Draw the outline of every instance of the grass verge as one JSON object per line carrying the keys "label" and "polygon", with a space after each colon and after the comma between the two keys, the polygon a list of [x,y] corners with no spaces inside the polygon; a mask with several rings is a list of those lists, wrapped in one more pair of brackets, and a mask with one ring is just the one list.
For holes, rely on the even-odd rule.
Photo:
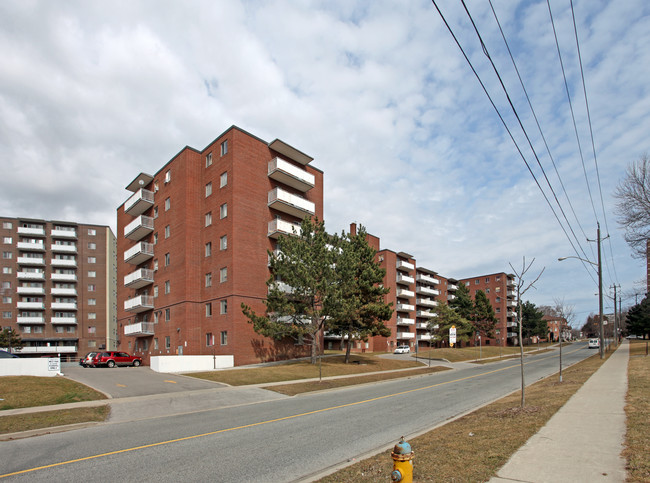
{"label": "grass verge", "polygon": [[0,434],[5,434],[72,424],[97,421],[98,422],[105,421],[109,413],[109,409],[108,405],[89,408],[81,408],[61,410],[49,411],[20,415],[6,416],[0,416]]}
{"label": "grass verge", "polygon": [[[563,371],[563,382],[559,384],[557,374],[526,388],[526,408],[520,408],[520,392],[513,394],[409,441],[415,452],[414,469],[414,482],[438,481],[451,482],[488,481],[517,449],[521,446],[547,422],[603,363],[599,357],[592,357]],[[392,462],[389,450],[339,471],[320,480],[325,483],[390,481]]]}
{"label": "grass verge", "polygon": [[630,341],[630,359],[628,369],[628,391],[625,410],[627,418],[626,447],[623,454],[626,459],[628,475],[627,481],[632,482],[650,481],[650,433],[648,429],[648,416],[650,412],[650,357],[646,356],[646,345],[648,341]]}
{"label": "grass verge", "polygon": [[[482,346],[484,347],[446,348],[432,349],[431,351],[425,350],[418,351],[418,359],[444,359],[450,362],[461,362],[482,361],[487,358],[510,358],[520,356],[520,348],[517,346],[509,346],[505,347],[495,346]],[[524,346],[524,352],[538,351],[556,345],[551,343],[540,343],[542,344],[528,345]],[[493,362],[493,360],[488,360],[487,362]]]}
{"label": "grass verge", "polygon": [[13,376],[5,376],[0,378],[0,398],[4,399],[0,404],[0,411],[3,410],[78,402],[106,399],[105,395],[87,386],[71,380],[59,377]]}

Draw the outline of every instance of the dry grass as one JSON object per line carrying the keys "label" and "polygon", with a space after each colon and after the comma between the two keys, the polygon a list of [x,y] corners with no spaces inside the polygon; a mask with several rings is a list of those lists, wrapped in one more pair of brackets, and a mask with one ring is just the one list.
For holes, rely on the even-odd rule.
{"label": "dry grass", "polygon": [[[520,394],[516,393],[409,441],[415,452],[414,469],[414,482],[463,482],[486,481],[493,476],[512,454],[545,424],[550,418],[582,385],[602,364],[601,358],[592,357],[563,371],[563,383],[558,383],[557,374],[526,388],[526,407],[522,410],[519,406]],[[325,482],[373,482],[390,481],[392,462],[389,450],[343,469],[318,481]]]}
{"label": "dry grass", "polygon": [[[496,346],[482,346],[484,347],[446,348],[419,351],[418,358],[425,359],[444,359],[450,362],[457,362],[481,360],[487,358],[510,358],[519,356],[521,348],[513,346],[502,347]],[[524,352],[536,351],[554,345],[549,343],[539,344],[524,346]]]}
{"label": "dry grass", "polygon": [[22,415],[6,416],[0,416],[0,434],[5,434],[72,424],[95,421],[100,422],[105,420],[109,413],[109,409],[108,405],[89,408],[81,408],[41,412]]}
{"label": "dry grass", "polygon": [[443,367],[426,367],[406,371],[392,372],[362,376],[333,379],[300,383],[295,383],[283,385],[267,386],[263,388],[291,396],[307,392],[337,388],[346,386],[370,383],[375,382],[398,378],[406,378],[440,371],[449,370],[449,368]]}
{"label": "dry grass", "polygon": [[4,399],[0,403],[0,410],[51,405],[105,399],[106,396],[84,385],[68,379],[57,377],[13,376],[0,377],[0,398]]}
{"label": "dry grass", "polygon": [[627,463],[628,476],[627,481],[632,482],[650,481],[650,432],[648,428],[650,409],[650,357],[646,356],[648,348],[648,341],[630,341],[630,360],[628,368],[628,388],[627,403],[625,408],[627,419],[626,448],[623,453]]}
{"label": "dry grass", "polygon": [[[312,364],[308,361],[300,361],[285,364],[245,369],[236,369],[186,374],[190,376],[220,382],[234,386],[255,384],[259,384],[315,378],[319,378],[319,364]],[[378,357],[373,354],[353,354],[350,359],[350,363],[344,364],[344,356],[340,355],[324,357],[321,363],[322,377],[348,375],[422,367],[422,365],[414,360],[402,360]]]}

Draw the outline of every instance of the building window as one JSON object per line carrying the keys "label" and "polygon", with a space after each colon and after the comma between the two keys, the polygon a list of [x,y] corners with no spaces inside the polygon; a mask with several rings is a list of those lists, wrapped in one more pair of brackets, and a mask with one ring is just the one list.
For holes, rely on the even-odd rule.
{"label": "building window", "polygon": [[170,264],[170,253],[166,253],[164,256],[164,264],[165,266],[169,266]]}
{"label": "building window", "polygon": [[226,140],[221,143],[221,147],[220,151],[222,157],[223,156],[228,153],[228,141]]}
{"label": "building window", "polygon": [[209,212],[205,214],[205,225],[206,227],[211,225],[212,223],[212,216],[211,212]]}
{"label": "building window", "polygon": [[220,219],[223,219],[227,217],[227,203],[225,203],[220,206]]}
{"label": "building window", "polygon": [[170,336],[166,336],[165,339],[165,348],[170,350],[171,344]]}
{"label": "building window", "polygon": [[489,283],[490,282],[490,278],[488,277],[486,277],[485,280],[486,283]]}
{"label": "building window", "polygon": [[91,278],[95,278],[96,276],[96,271],[88,271],[88,277]]}
{"label": "building window", "polygon": [[501,312],[501,308],[499,307],[498,306],[495,310],[496,313],[500,313]]}
{"label": "building window", "polygon": [[475,279],[475,285],[477,285],[481,282],[480,281],[479,279]]}
{"label": "building window", "polygon": [[489,294],[490,292],[490,288],[486,288],[485,291],[486,294]]}
{"label": "building window", "polygon": [[12,317],[12,312],[10,311],[3,311],[3,318],[6,319],[11,319]]}
{"label": "building window", "polygon": [[212,165],[212,153],[208,153],[206,156],[206,162],[205,164],[206,168]]}
{"label": "building window", "polygon": [[210,182],[205,185],[205,197],[209,197],[212,193],[212,183]]}
{"label": "building window", "polygon": [[12,244],[12,237],[3,237],[3,242],[6,244]]}
{"label": "building window", "polygon": [[11,282],[7,281],[3,281],[2,284],[1,288],[6,290],[11,288]]}
{"label": "building window", "polygon": [[211,317],[212,315],[212,304],[210,303],[206,303],[205,306],[205,313],[206,317]]}
{"label": "building window", "polygon": [[96,263],[96,257],[88,257],[87,260],[89,264],[93,264]]}
{"label": "building window", "polygon": [[227,300],[221,300],[220,303],[220,313],[223,315],[227,314]]}
{"label": "building window", "polygon": [[153,289],[153,297],[156,298],[158,297],[158,286],[154,286]]}
{"label": "building window", "polygon": [[164,286],[165,294],[169,294],[170,292],[170,281],[168,280],[167,282],[166,280]]}
{"label": "building window", "polygon": [[91,320],[96,320],[96,313],[89,313],[88,315],[88,319]]}
{"label": "building window", "polygon": [[88,235],[91,236],[96,236],[96,229],[88,229]]}
{"label": "building window", "polygon": [[88,245],[88,249],[94,250],[95,248],[96,250],[96,243],[92,242],[89,242]]}
{"label": "building window", "polygon": [[499,293],[500,291],[500,287],[496,287],[495,290],[495,292]]}
{"label": "building window", "polygon": [[220,269],[220,282],[223,283],[227,281],[227,267],[224,267]]}
{"label": "building window", "polygon": [[225,235],[220,238],[220,249],[222,250],[226,250],[227,248],[227,235]]}
{"label": "building window", "polygon": [[12,267],[3,267],[2,269],[2,273],[5,274],[11,274],[12,272]]}
{"label": "building window", "polygon": [[156,219],[158,218],[158,206],[155,206],[153,210],[153,218]]}
{"label": "building window", "polygon": [[94,284],[89,284],[88,287],[88,291],[91,292],[95,292],[96,290],[96,285]]}
{"label": "building window", "polygon": [[227,345],[227,331],[221,331],[220,337],[221,341],[221,345],[223,346]]}
{"label": "building window", "polygon": [[211,242],[209,242],[205,244],[205,257],[210,257],[211,255]]}
{"label": "building window", "polygon": [[96,299],[92,298],[89,298],[88,301],[88,305],[92,306],[96,305]]}
{"label": "building window", "polygon": [[159,350],[159,347],[158,338],[154,338],[153,343],[153,349],[155,350]]}
{"label": "building window", "polygon": [[170,225],[166,225],[165,228],[164,235],[165,233],[165,238],[169,238],[170,236]]}
{"label": "building window", "polygon": [[10,296],[3,296],[3,303],[8,304],[12,303],[12,297]]}
{"label": "building window", "polygon": [[169,183],[171,180],[171,172],[169,169],[165,174],[164,181],[165,183]]}
{"label": "building window", "polygon": [[220,188],[226,187],[228,179],[227,172],[225,172],[220,175]]}
{"label": "building window", "polygon": [[12,222],[8,222],[6,221],[4,222],[3,223],[3,229],[12,229],[13,225]]}
{"label": "building window", "polygon": [[165,321],[168,322],[171,320],[170,312],[170,308],[166,308],[165,311]]}
{"label": "building window", "polygon": [[153,236],[153,244],[156,245],[158,241],[158,233],[155,233]]}
{"label": "building window", "polygon": [[93,334],[96,333],[96,327],[94,326],[89,326],[88,328],[88,332],[89,334]]}
{"label": "building window", "polygon": [[164,203],[164,207],[165,211],[168,211],[170,208],[171,202],[169,197],[165,199]]}
{"label": "building window", "polygon": [[12,259],[12,252],[4,251],[3,254],[3,259]]}
{"label": "building window", "polygon": [[213,346],[214,344],[214,338],[212,333],[206,333],[206,346]]}
{"label": "building window", "polygon": [[205,276],[205,287],[211,287],[212,285],[212,274],[210,273],[206,273]]}

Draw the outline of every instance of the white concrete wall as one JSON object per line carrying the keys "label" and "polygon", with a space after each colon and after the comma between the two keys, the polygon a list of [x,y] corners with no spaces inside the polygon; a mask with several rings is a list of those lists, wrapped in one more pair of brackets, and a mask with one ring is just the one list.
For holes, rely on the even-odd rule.
{"label": "white concrete wall", "polygon": [[0,376],[18,376],[22,375],[46,377],[53,377],[57,375],[62,375],[59,368],[61,367],[60,358],[2,358],[0,361]]}
{"label": "white concrete wall", "polygon": [[150,366],[153,371],[163,373],[191,372],[198,371],[208,371],[216,369],[234,368],[234,356],[230,355],[224,356],[196,355],[172,355],[168,356],[151,356]]}

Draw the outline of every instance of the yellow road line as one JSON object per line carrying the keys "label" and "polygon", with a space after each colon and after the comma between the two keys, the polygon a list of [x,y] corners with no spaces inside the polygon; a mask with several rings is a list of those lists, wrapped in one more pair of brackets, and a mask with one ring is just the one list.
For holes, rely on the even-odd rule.
{"label": "yellow road line", "polygon": [[[293,415],[225,429],[154,443],[90,456],[37,467],[6,474],[0,475],[1,478],[23,474],[45,469],[53,468],[79,462],[86,461],[102,457],[120,454],[194,439],[268,424],[297,418],[352,406],[364,404],[388,398],[433,388],[448,384],[459,382],[503,371],[511,368],[514,365],[509,365],[498,369],[464,377],[423,387],[377,397],[365,400],[316,410]],[[538,362],[551,358],[550,356],[533,362]],[[575,352],[580,349],[577,349],[568,353]],[[528,362],[524,364],[530,364],[532,362]]]}

